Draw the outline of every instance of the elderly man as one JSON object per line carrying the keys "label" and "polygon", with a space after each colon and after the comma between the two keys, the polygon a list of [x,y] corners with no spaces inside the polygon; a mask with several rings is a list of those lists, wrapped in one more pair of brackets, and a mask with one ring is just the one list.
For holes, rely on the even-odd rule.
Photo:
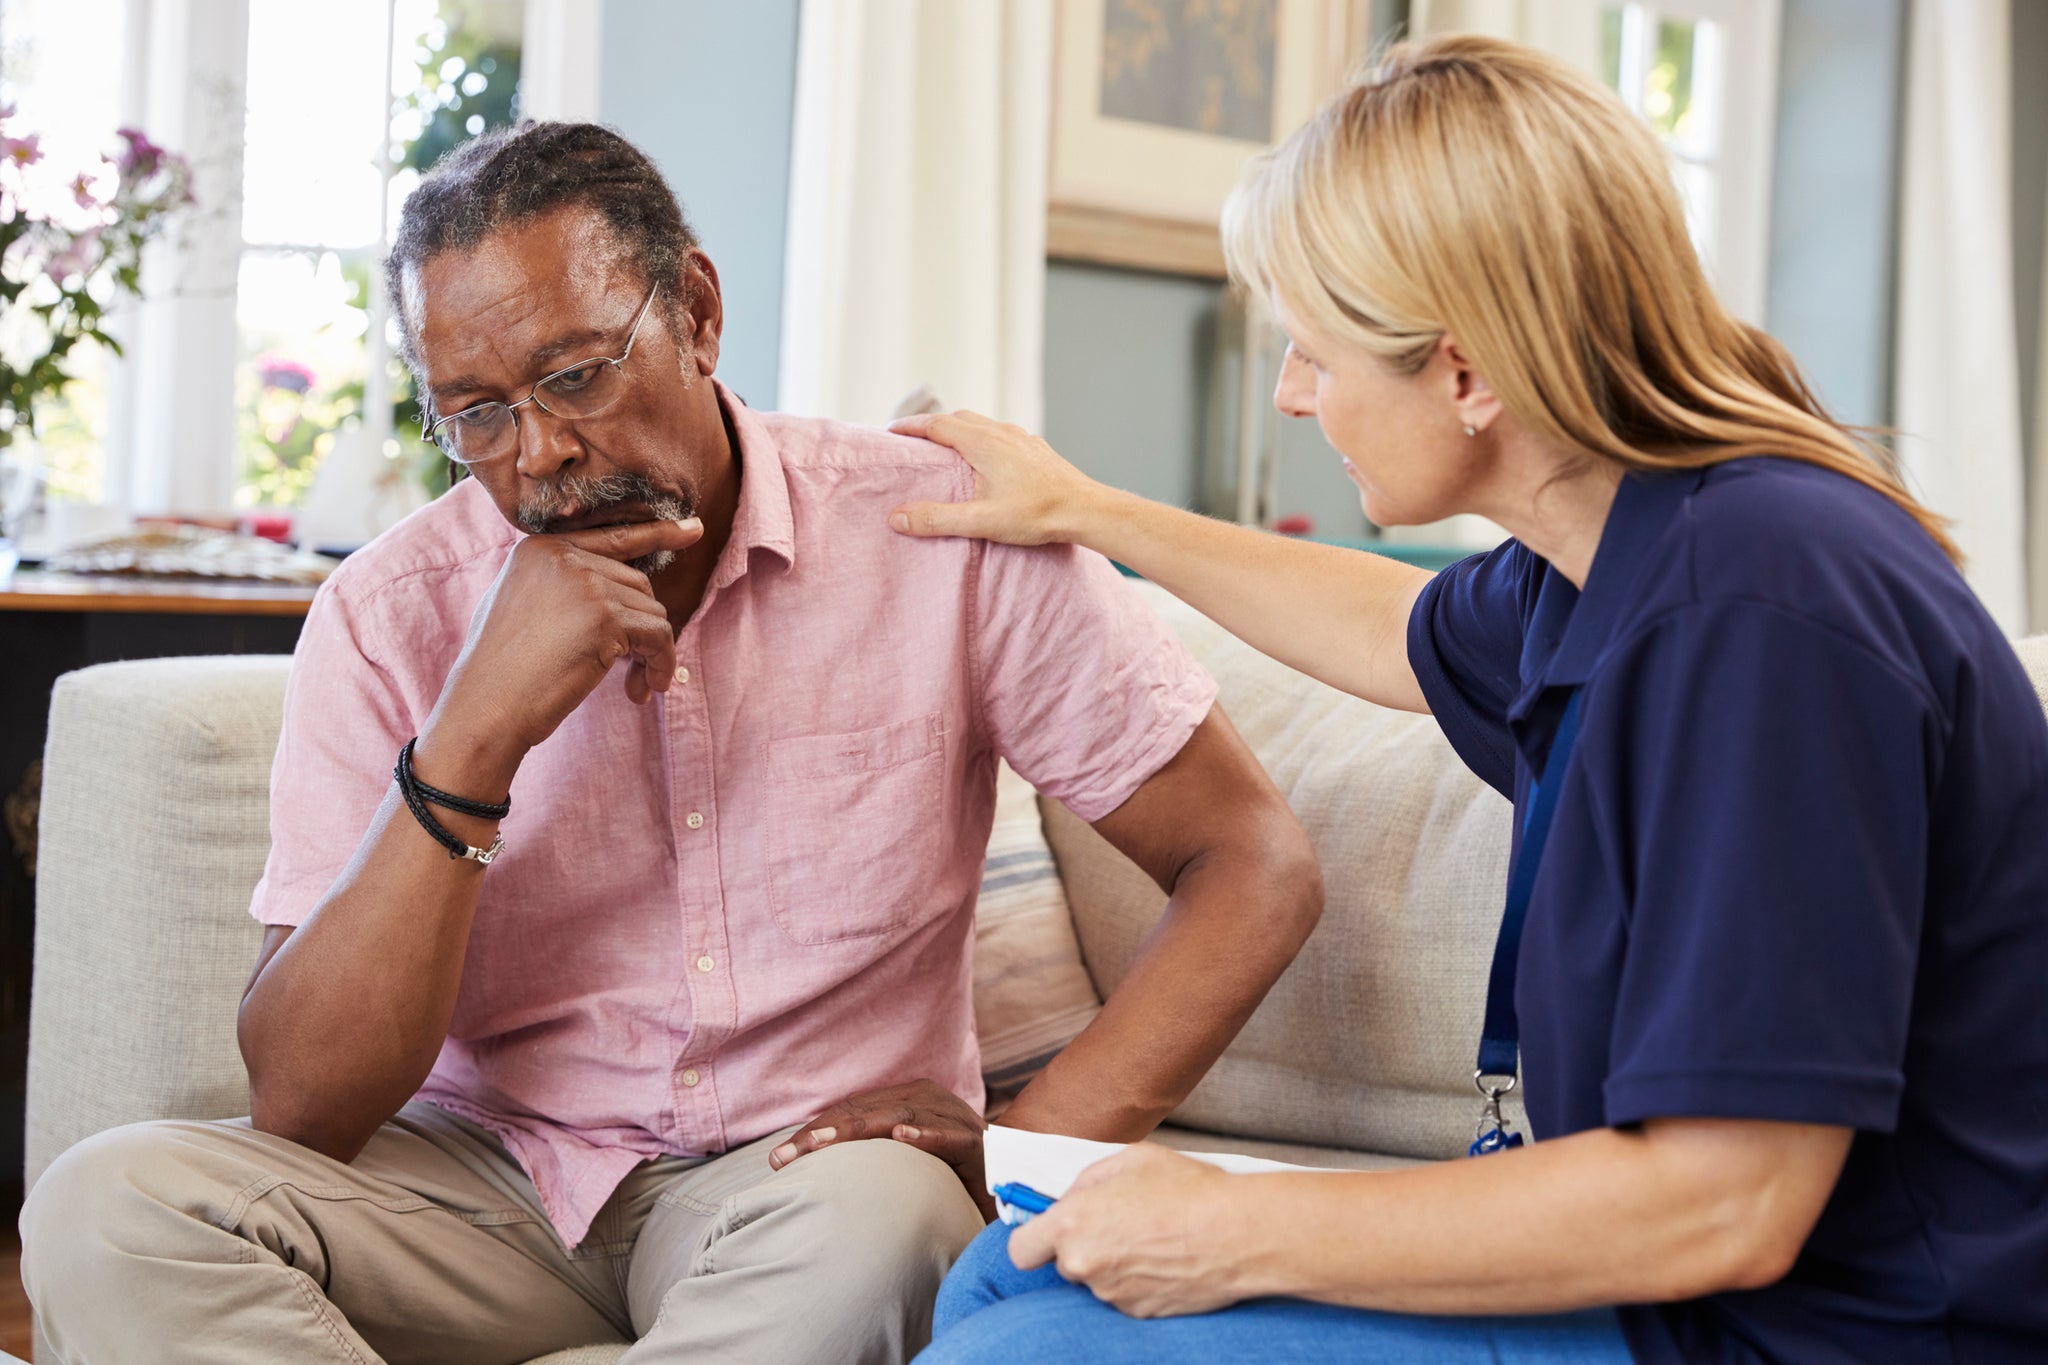
{"label": "elderly man", "polygon": [[1320,912],[1321,880],[1304,833],[1218,709],[1213,684],[1102,561],[1075,552],[896,537],[886,519],[899,502],[969,496],[973,476],[948,450],[877,431],[754,413],[714,380],[723,319],[717,276],[651,163],[615,135],[592,125],[539,124],[476,139],[446,160],[408,200],[388,279],[436,440],[472,477],[342,566],[314,604],[292,673],[272,790],[273,850],[252,911],[269,928],[239,1018],[252,1089],[249,1121],[140,1124],[80,1144],[42,1178],[24,1214],[27,1285],[63,1361],[508,1363],[584,1342],[637,1339],[627,1361],[901,1361],[924,1341],[937,1282],[986,1216],[970,967],[973,913],[999,755],[1087,820],[1172,893],[1166,918],[1098,1019],[1023,1091],[1004,1122],[1103,1138],[1141,1138],[1186,1094],[1292,958]]}

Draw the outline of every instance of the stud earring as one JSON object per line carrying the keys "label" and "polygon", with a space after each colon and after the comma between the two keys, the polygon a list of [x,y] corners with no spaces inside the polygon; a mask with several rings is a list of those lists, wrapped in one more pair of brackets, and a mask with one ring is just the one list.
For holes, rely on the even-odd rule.
{"label": "stud earring", "polygon": [[1463,426],[1464,433],[1469,437],[1476,436],[1477,432],[1475,425],[1468,423]]}

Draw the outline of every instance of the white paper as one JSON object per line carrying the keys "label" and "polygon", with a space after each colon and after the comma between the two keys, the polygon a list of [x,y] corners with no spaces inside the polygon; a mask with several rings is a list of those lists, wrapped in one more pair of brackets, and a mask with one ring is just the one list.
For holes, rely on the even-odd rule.
{"label": "white paper", "polygon": [[[986,1181],[991,1193],[999,1185],[1015,1181],[1054,1199],[1064,1196],[1083,1169],[1124,1150],[1125,1145],[998,1126],[989,1126],[984,1135]],[[1241,1174],[1268,1172],[1321,1170],[1245,1155],[1198,1152],[1183,1152],[1187,1156],[1229,1172]]]}

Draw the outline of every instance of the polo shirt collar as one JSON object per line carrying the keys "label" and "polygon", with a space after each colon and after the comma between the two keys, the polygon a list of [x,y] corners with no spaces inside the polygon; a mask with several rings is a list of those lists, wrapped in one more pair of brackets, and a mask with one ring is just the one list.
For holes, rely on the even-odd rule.
{"label": "polo shirt collar", "polygon": [[760,417],[721,382],[712,379],[720,405],[737,439],[741,486],[732,534],[712,577],[710,588],[726,587],[747,572],[753,549],[762,549],[790,564],[794,561],[794,524],[786,475],[775,440]]}
{"label": "polo shirt collar", "polygon": [[1650,554],[1690,494],[1700,486],[1702,470],[1668,472],[1628,471],[1620,482],[1583,589],[1575,588],[1564,575],[1547,566],[1525,637],[1522,664],[1523,691],[1509,711],[1511,720],[1526,717],[1543,691],[1585,684],[1620,626]]}

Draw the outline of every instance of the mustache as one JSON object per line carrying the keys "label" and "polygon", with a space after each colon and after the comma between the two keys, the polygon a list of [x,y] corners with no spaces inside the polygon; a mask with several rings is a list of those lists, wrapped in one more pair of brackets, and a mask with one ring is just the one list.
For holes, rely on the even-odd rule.
{"label": "mustache", "polygon": [[681,520],[692,514],[694,499],[666,494],[643,475],[617,472],[593,478],[574,474],[566,475],[556,482],[538,485],[519,503],[516,520],[520,528],[530,534],[553,534],[571,508],[582,515],[633,502],[646,506],[658,519]]}

